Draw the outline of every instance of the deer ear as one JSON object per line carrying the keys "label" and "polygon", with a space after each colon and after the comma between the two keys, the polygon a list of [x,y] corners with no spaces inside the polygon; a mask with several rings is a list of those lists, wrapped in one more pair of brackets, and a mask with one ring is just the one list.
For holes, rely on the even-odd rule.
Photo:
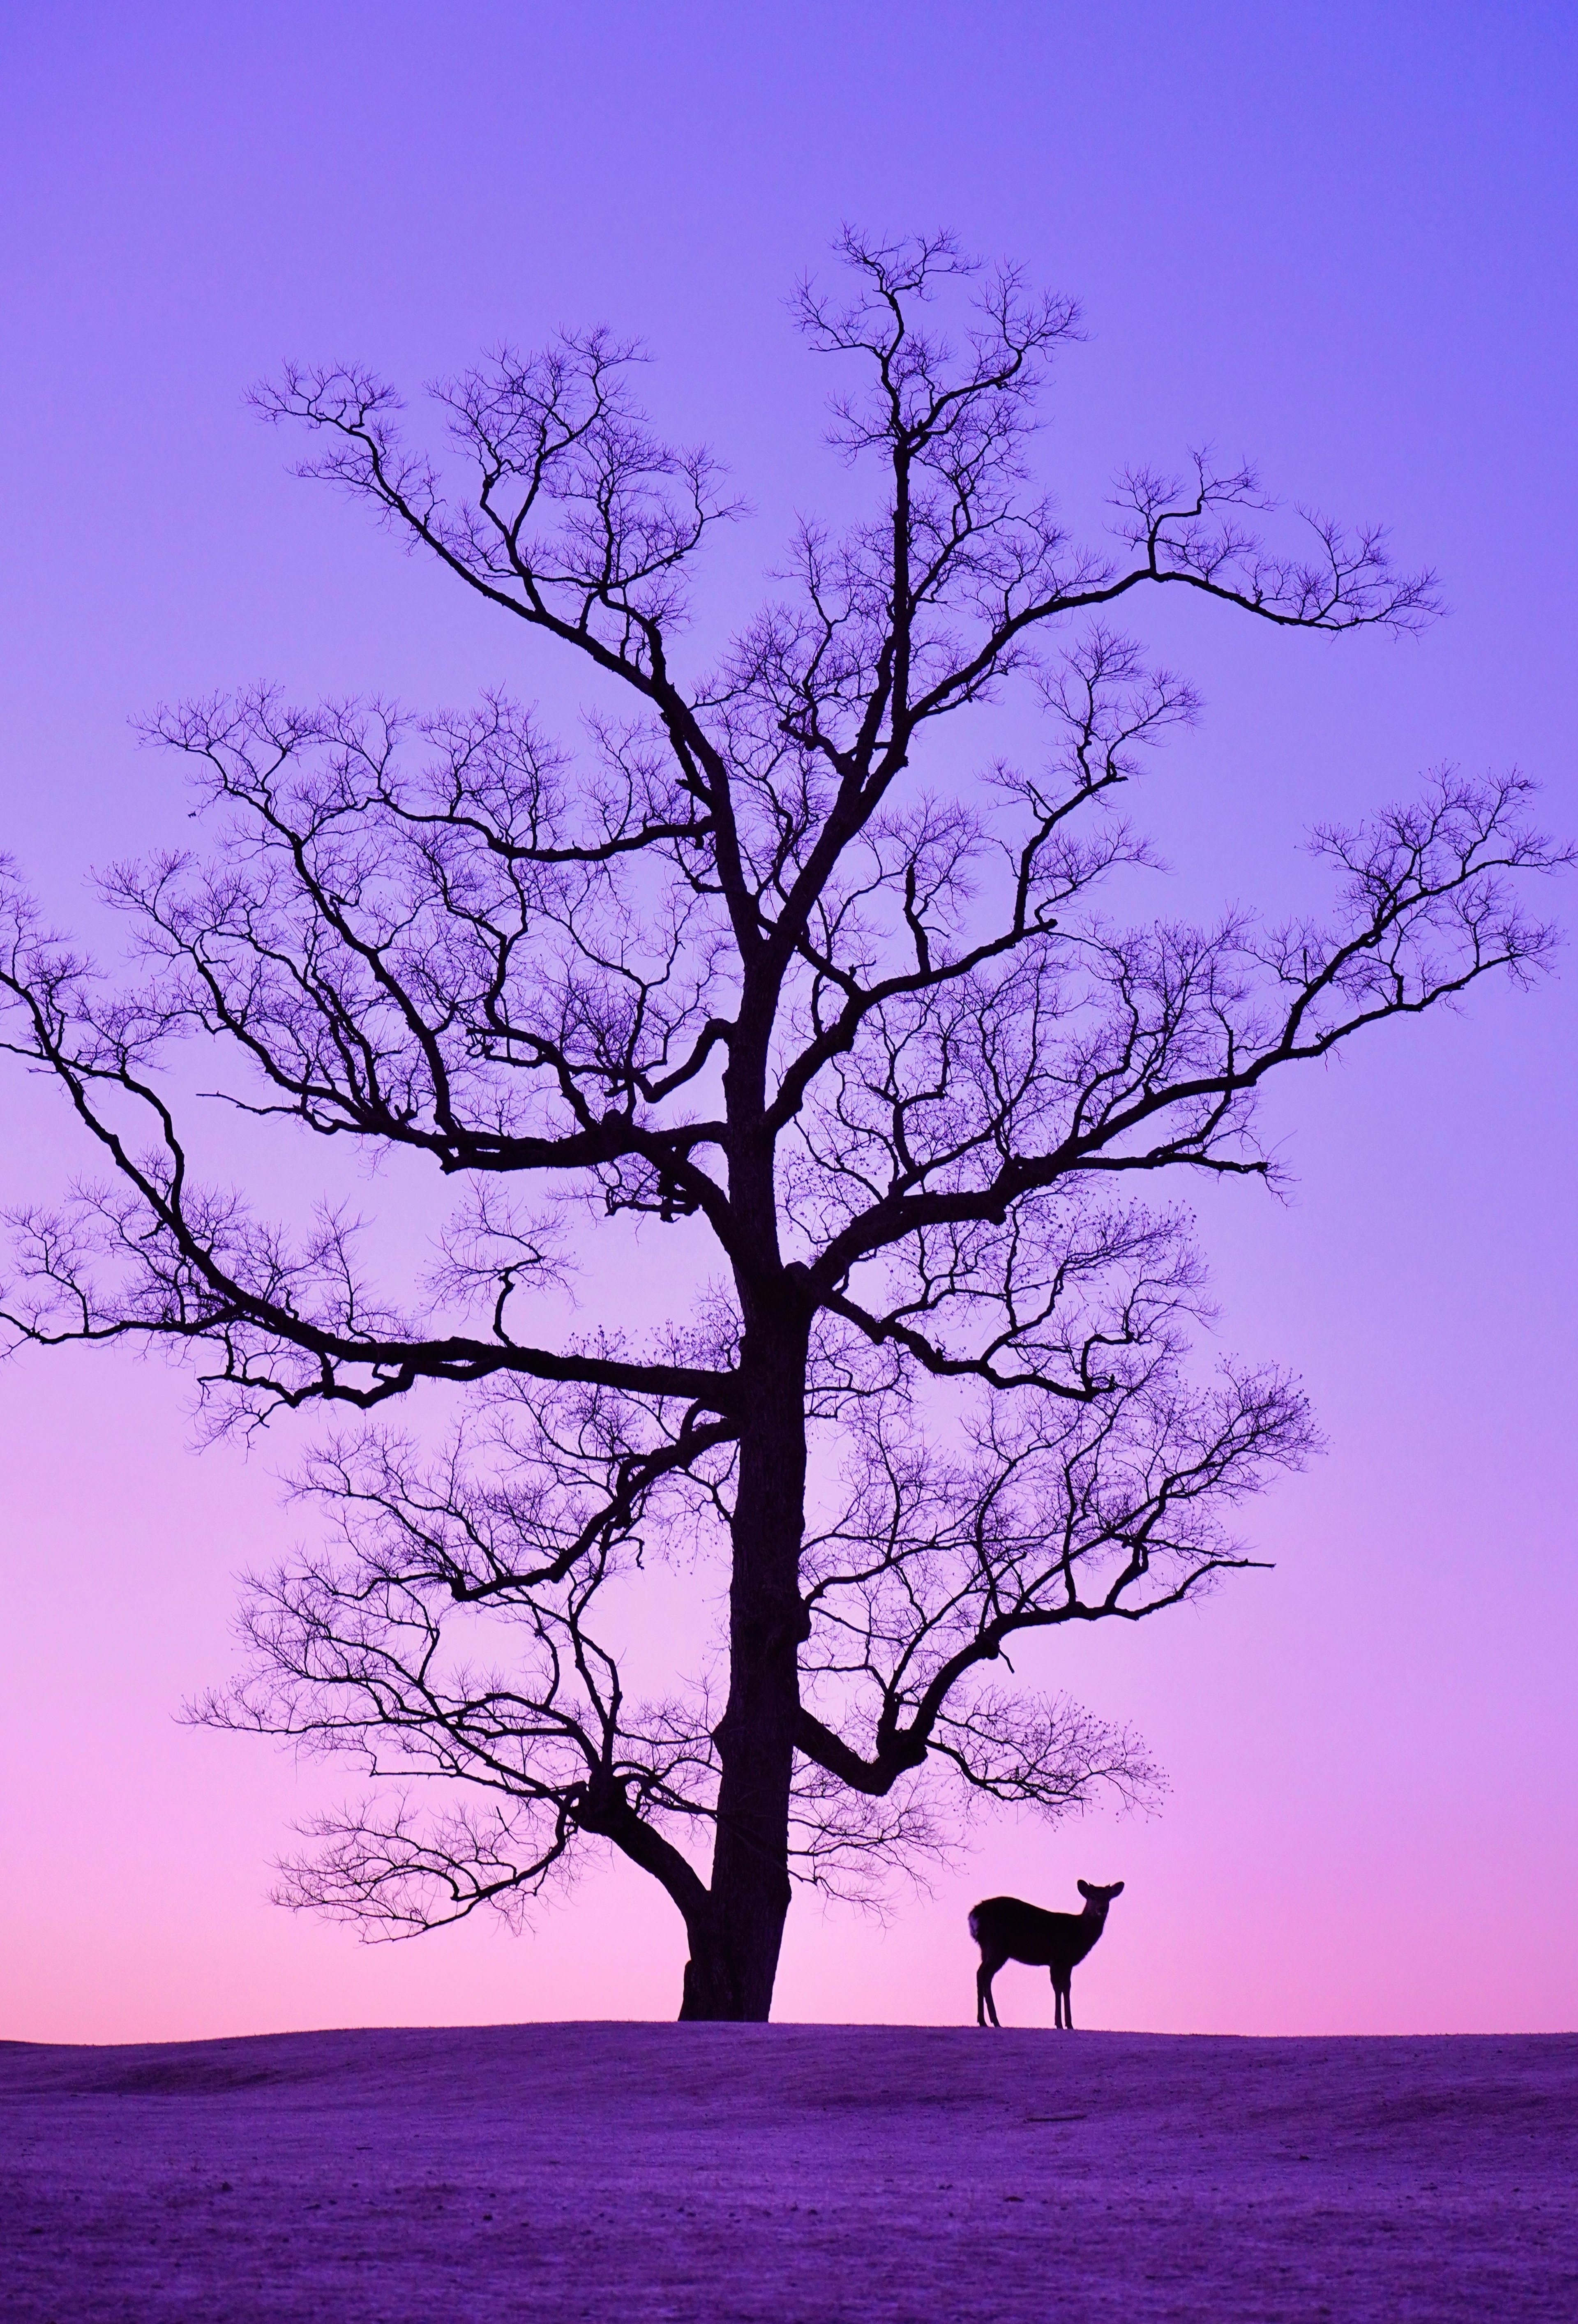
{"label": "deer ear", "polygon": [[1109,1897],[1115,1897],[1123,1892],[1124,1883],[1121,1880],[1107,1891]]}
{"label": "deer ear", "polygon": [[1087,1900],[1091,1898],[1093,1893],[1090,1885],[1082,1879],[1075,1881],[1078,1893]]}

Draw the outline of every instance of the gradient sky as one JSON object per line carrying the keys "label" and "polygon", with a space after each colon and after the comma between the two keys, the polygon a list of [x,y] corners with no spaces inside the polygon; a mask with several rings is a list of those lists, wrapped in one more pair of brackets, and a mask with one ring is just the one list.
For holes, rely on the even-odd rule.
{"label": "gradient sky", "polygon": [[[1418,644],[1284,639],[1174,607],[1141,632],[1200,683],[1208,712],[1149,794],[1181,902],[1295,892],[1304,826],[1413,788],[1421,769],[1520,765],[1546,783],[1549,822],[1578,832],[1573,746],[1575,23],[1568,8],[1432,5],[69,5],[0,14],[0,226],[5,290],[3,836],[62,918],[87,923],[86,864],[187,830],[171,774],[133,747],[126,721],[161,699],[272,677],[298,695],[379,688],[426,705],[494,682],[556,699],[518,643],[330,495],[293,482],[241,392],[284,358],[362,358],[413,386],[496,342],[604,318],[651,344],[651,402],[675,432],[713,439],[759,512],[729,549],[718,587],[747,603],[792,511],[823,489],[819,374],[789,333],[782,295],[846,217],[892,231],[942,222],[1084,301],[1091,343],[1067,359],[1043,456],[1073,512],[1095,512],[1111,470],[1211,439],[1293,497],[1393,523],[1403,555],[1438,565],[1453,614]],[[1199,1199],[1228,1345],[1300,1369],[1331,1441],[1327,1457],[1252,1512],[1275,1570],[1158,1623],[1060,1647],[1045,1674],[1145,1731],[1174,1782],[1158,1820],[983,1824],[974,1858],[881,1927],[801,1898],[792,1914],[776,2009],[781,2017],[947,2020],[970,2014],[969,1901],[1002,1888],[1070,1905],[1075,1876],[1130,1884],[1079,1985],[1083,2024],[1250,2032],[1553,2029],[1578,2024],[1578,1767],[1573,1503],[1574,964],[1529,998],[1495,991],[1280,1090],[1273,1119],[1297,1183],[1287,1205],[1241,1186]],[[672,2014],[682,1945],[670,1908],[632,1872],[593,1872],[523,1940],[482,1924],[382,1950],[267,1905],[268,1860],[326,1772],[173,1723],[175,1706],[227,1667],[234,1573],[296,1537],[272,1483],[287,1445],[195,1454],[179,1370],[73,1351],[0,1369],[5,1627],[0,1682],[0,2035],[101,2042],[335,2024]],[[57,1187],[79,1159],[54,1104],[9,1076],[0,1093],[5,1197]],[[1010,1970],[998,1988],[1005,2019],[1050,2022],[1046,1981]]]}

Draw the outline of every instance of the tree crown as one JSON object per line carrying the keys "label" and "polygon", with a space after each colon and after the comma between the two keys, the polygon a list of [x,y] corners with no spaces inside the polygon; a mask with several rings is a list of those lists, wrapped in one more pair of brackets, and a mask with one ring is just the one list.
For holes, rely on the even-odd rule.
{"label": "tree crown", "polygon": [[[632,346],[599,329],[494,359],[435,392],[470,488],[407,443],[395,393],[362,370],[288,371],[259,404],[307,437],[303,473],[337,483],[479,597],[614,688],[573,753],[505,693],[425,719],[367,701],[293,709],[267,690],[161,713],[151,731],[193,767],[214,848],[114,869],[107,891],[135,924],[147,973],[115,988],[10,890],[3,968],[16,1051],[55,1074],[106,1166],[106,1185],[21,1215],[8,1319],[23,1340],[151,1338],[198,1350],[206,1389],[244,1416],[318,1404],[370,1413],[428,1379],[467,1389],[470,1418],[434,1462],[409,1434],[369,1422],[310,1462],[305,1488],[338,1514],[341,1546],[255,1583],[246,1618],[254,1673],[207,1714],[355,1749],[381,1774],[466,1780],[490,1802],[422,1821],[406,1791],[326,1826],[297,1892],[398,1928],[520,1895],[595,1831],[653,1869],[689,1918],[703,1909],[684,1834],[716,1815],[718,1709],[706,1685],[632,1697],[627,1602],[649,1561],[740,1539],[740,1468],[786,1364],[812,1450],[798,1552],[797,1842],[802,1868],[832,1882],[938,1839],[924,1770],[1057,1813],[1107,1780],[1132,1797],[1156,1780],[1137,1740],[994,1677],[1022,1632],[1158,1611],[1249,1559],[1226,1522],[1233,1502],[1309,1448],[1309,1415],[1286,1375],[1190,1360],[1203,1280],[1181,1217],[1132,1198],[1135,1174],[1267,1175],[1255,1108],[1268,1075],[1549,954],[1518,880],[1566,859],[1527,826],[1524,781],[1440,779],[1420,802],[1316,837],[1339,889],[1329,926],[1227,912],[1212,928],[1115,923],[1102,891],[1146,849],[1114,804],[1195,697],[1116,626],[1121,601],[1178,587],[1284,629],[1414,628],[1433,608],[1430,576],[1398,573],[1380,533],[1306,518],[1306,554],[1274,554],[1253,527],[1269,503],[1248,470],[1125,474],[1111,550],[1077,547],[1033,478],[1032,436],[1051,359],[1078,334],[1075,307],[971,265],[947,236],[886,244],[849,234],[850,296],[801,285],[795,311],[810,345],[854,372],[833,406],[836,451],[879,479],[871,512],[839,531],[802,524],[782,589],[699,677],[678,667],[693,562],[733,508],[710,456],[662,443],[635,401]],[[368,1279],[344,1213],[297,1239],[194,1168],[161,1059],[182,1038],[228,1062],[227,1102],[323,1138],[420,1155],[461,1190],[425,1309],[397,1304]],[[659,1339],[544,1328],[590,1216],[697,1221],[715,1256]],[[1038,765],[961,771],[922,753],[935,729],[1016,678],[1036,689],[1051,740]],[[480,1666],[448,1643],[461,1616],[510,1624],[512,1664]]]}

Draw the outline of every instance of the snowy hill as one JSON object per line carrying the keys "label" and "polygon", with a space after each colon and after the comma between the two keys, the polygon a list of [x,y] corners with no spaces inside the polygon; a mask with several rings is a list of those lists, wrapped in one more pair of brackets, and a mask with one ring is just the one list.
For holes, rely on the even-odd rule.
{"label": "snowy hill", "polygon": [[1420,2319],[1569,2324],[1578,2316],[1578,2037],[1257,2040],[937,2029],[585,2024],[326,2033],[108,2050],[0,2044],[0,2314],[9,2319],[248,2320],[546,2319],[1210,2319],[1212,2323]]}

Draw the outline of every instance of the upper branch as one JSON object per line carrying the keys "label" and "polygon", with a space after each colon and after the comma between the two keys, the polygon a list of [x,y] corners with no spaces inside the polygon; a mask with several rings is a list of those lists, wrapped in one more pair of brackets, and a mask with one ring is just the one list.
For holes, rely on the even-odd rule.
{"label": "upper branch", "polygon": [[399,395],[362,368],[287,369],[279,383],[254,390],[254,401],[266,420],[305,426],[326,447],[297,472],[336,482],[373,505],[483,598],[583,656],[657,713],[699,822],[706,825],[738,940],[745,947],[760,940],[734,824],[729,766],[669,669],[669,636],[685,617],[687,569],[709,530],[740,512],[719,493],[717,467],[707,453],[664,446],[632,402],[626,375],[640,351],[603,330],[568,334],[540,355],[524,359],[503,347],[487,365],[433,391],[478,479],[474,501],[448,499],[437,465],[401,438]]}
{"label": "upper branch", "polygon": [[[1551,954],[1555,933],[1526,913],[1513,879],[1574,860],[1528,828],[1523,812],[1530,786],[1516,776],[1479,786],[1446,778],[1421,805],[1389,811],[1363,831],[1321,833],[1316,846],[1343,871],[1347,924],[1327,933],[1303,922],[1262,931],[1237,917],[1209,938],[1182,929],[1081,941],[1066,948],[1066,987],[1084,960],[1092,1015],[1057,1046],[1042,1046],[1029,990],[1004,1034],[987,1018],[988,1047],[957,1091],[920,1085],[903,1101],[901,1143],[880,1134],[881,1108],[894,1106],[891,1056],[861,1134],[891,1162],[888,1185],[827,1241],[810,1271],[822,1297],[836,1296],[855,1264],[928,1228],[1005,1218],[1016,1204],[1067,1178],[1186,1166],[1213,1171],[1264,1173],[1269,1166],[1250,1142],[1250,1105],[1267,1076],[1288,1065],[1321,1057],[1375,1024],[1440,1005],[1498,969],[1527,977]],[[934,1111],[946,1137],[923,1144],[917,1133]],[[1043,1019],[1048,1036],[1070,1012],[1067,997]],[[936,1039],[921,1053],[936,1071]],[[857,1142],[846,1104],[845,1143]],[[953,1038],[974,1028],[958,1019]]]}

